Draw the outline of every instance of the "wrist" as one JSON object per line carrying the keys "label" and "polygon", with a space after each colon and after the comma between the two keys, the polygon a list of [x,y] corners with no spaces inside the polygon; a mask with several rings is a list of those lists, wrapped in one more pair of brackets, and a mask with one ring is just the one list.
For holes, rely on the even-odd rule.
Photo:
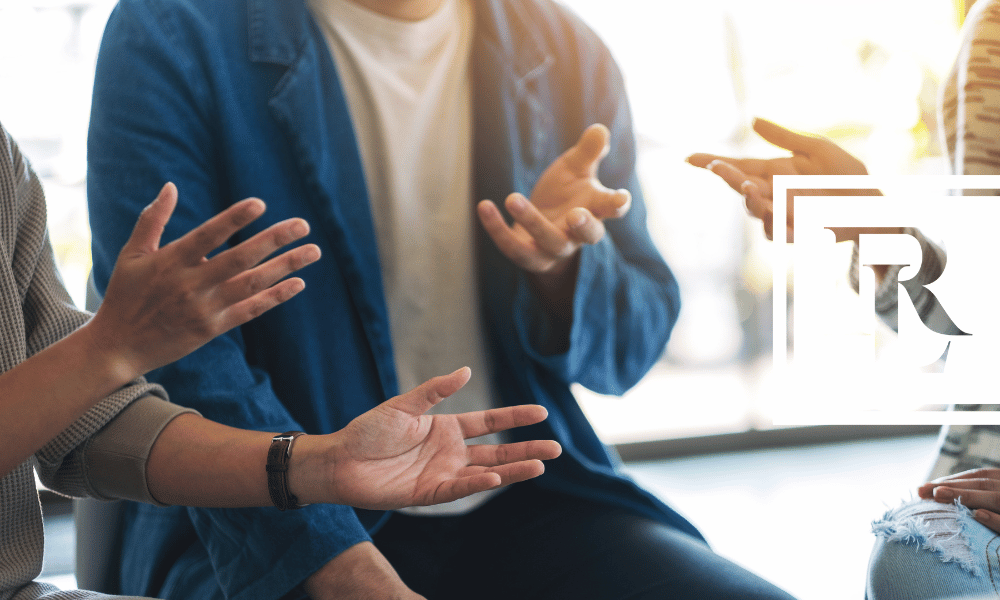
{"label": "wrist", "polygon": [[580,258],[580,252],[578,248],[573,254],[553,264],[551,268],[543,272],[528,272],[529,278],[536,289],[546,296],[572,295],[572,289],[575,284]]}
{"label": "wrist", "polygon": [[346,549],[303,582],[303,588],[312,600],[359,598],[394,598],[409,597],[410,592],[388,561],[371,541],[364,541]]}
{"label": "wrist", "polygon": [[145,373],[138,365],[138,361],[129,357],[127,352],[123,350],[119,341],[112,331],[105,327],[102,320],[95,316],[71,335],[74,341],[81,345],[80,351],[87,359],[91,366],[92,372],[115,389],[125,385]]}
{"label": "wrist", "polygon": [[287,478],[289,492],[297,498],[300,505],[319,503],[341,504],[340,499],[336,491],[335,476],[336,452],[340,445],[340,432],[326,435],[302,435],[295,440],[288,466]]}

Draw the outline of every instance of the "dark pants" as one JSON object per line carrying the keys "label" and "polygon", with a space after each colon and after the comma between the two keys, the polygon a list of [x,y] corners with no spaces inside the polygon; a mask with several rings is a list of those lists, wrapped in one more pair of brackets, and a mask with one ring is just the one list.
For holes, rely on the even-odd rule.
{"label": "dark pants", "polygon": [[410,588],[431,600],[470,599],[484,600],[561,599],[583,600],[702,599],[791,599],[790,595],[711,551],[703,542],[675,529],[627,511],[541,489],[530,483],[515,485],[470,514],[456,517],[417,517],[395,514],[373,540]]}

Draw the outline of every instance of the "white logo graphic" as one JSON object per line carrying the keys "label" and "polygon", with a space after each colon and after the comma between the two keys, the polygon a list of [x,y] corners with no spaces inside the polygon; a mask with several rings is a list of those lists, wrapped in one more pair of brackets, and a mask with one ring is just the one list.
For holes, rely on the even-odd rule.
{"label": "white logo graphic", "polygon": [[[1000,424],[1000,411],[916,410],[922,407],[953,404],[1000,404],[1000,268],[1000,249],[995,242],[1000,232],[1000,192],[1000,176],[775,176],[774,198],[785,198],[788,190],[882,189],[884,196],[798,196],[794,197],[795,244],[774,240],[774,356],[777,379],[774,424]],[[844,315],[844,306],[830,303],[838,283],[845,279],[844,266],[830,263],[835,238],[829,227],[912,227],[932,235],[948,252],[941,276],[924,284],[922,250],[915,237],[905,234],[862,234],[859,239],[859,298],[855,309]],[[893,356],[876,356],[874,337],[878,318],[875,311],[876,279],[870,265],[905,265],[899,271],[897,323],[898,335]],[[929,323],[922,322],[912,300],[919,295],[931,299]],[[785,222],[785,202],[774,203],[775,223]],[[965,189],[991,195],[962,195]],[[789,311],[789,289],[795,301]]]}

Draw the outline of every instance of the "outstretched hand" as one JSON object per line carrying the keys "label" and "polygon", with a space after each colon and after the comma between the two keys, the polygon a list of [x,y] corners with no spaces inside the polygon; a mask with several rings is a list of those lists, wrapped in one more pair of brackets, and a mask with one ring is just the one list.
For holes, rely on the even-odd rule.
{"label": "outstretched hand", "polygon": [[610,132],[604,125],[594,124],[585,130],[576,144],[561,155],[544,171],[532,191],[530,201],[519,193],[512,193],[505,199],[505,206],[515,221],[512,226],[506,223],[497,206],[491,200],[483,200],[477,208],[484,227],[501,251],[516,264],[530,273],[557,276],[567,270],[581,245],[598,243],[605,233],[603,219],[621,217],[629,210],[631,198],[627,190],[611,190],[601,184],[597,177],[599,164],[609,151]]}
{"label": "outstretched hand", "polygon": [[[766,141],[791,152],[791,156],[767,159],[726,157],[698,152],[686,158],[690,164],[710,170],[724,180],[731,188],[744,195],[747,211],[762,221],[767,239],[773,239],[773,175],[867,175],[867,169],[863,163],[828,139],[820,136],[796,133],[764,119],[756,118],[753,122],[753,129]],[[875,190],[789,190],[786,201],[786,241],[793,242],[794,214],[791,200],[794,195],[816,195],[825,193],[839,195],[878,195]],[[857,238],[858,230],[843,228],[834,230],[838,241]]]}
{"label": "outstretched hand", "polygon": [[426,505],[447,502],[475,493],[536,477],[544,471],[542,460],[553,459],[562,452],[556,441],[533,441],[495,445],[465,445],[466,439],[540,422],[548,415],[539,405],[523,405],[459,414],[424,414],[433,406],[460,389],[470,378],[470,369],[463,368],[448,375],[436,377],[408,392],[395,397],[356,418],[342,430],[328,436],[305,436],[297,440],[289,472],[291,491],[302,503],[331,502],[363,508],[387,510],[414,505]]}
{"label": "outstretched hand", "polygon": [[310,227],[303,219],[290,219],[272,226],[248,240],[209,259],[207,255],[265,212],[265,204],[254,197],[237,203],[182,237],[160,248],[160,239],[177,203],[177,189],[171,182],[163,187],[158,196],[141,214],[130,238],[120,253],[100,309],[88,325],[102,348],[113,355],[126,380],[179,359],[221,334],[256,317],[300,292],[306,284],[299,278],[282,279],[290,273],[319,259],[319,248],[311,244],[295,248],[262,263],[269,256],[282,247],[307,235]]}
{"label": "outstretched hand", "polygon": [[936,479],[919,487],[917,491],[920,498],[950,504],[959,498],[963,505],[973,510],[974,519],[1000,534],[1000,469],[990,468],[979,468]]}

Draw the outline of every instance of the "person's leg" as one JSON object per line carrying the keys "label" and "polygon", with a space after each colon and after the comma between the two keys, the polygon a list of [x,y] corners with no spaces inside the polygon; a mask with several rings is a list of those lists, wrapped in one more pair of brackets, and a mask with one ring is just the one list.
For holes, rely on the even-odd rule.
{"label": "person's leg", "polygon": [[220,587],[205,547],[201,543],[190,545],[188,550],[180,556],[169,573],[158,596],[170,600],[192,599],[205,600],[225,600],[225,596]]}
{"label": "person's leg", "polygon": [[[475,597],[482,600],[519,599],[669,600],[674,598],[790,600],[792,596],[711,551],[703,542],[657,522],[609,506],[543,490],[528,482],[510,489],[470,515],[461,518],[460,525],[434,543],[449,546],[446,562],[438,579],[435,600]],[[400,566],[401,576],[409,583],[403,572],[411,570]],[[412,561],[397,553],[400,560]]]}
{"label": "person's leg", "polygon": [[[454,555],[461,550],[461,542],[464,517],[447,517],[409,516],[396,513],[373,537],[373,543],[395,569],[400,578],[411,590],[428,598],[437,600],[442,597],[439,584],[451,578],[455,568]],[[477,594],[470,594],[466,598],[477,598]],[[484,540],[484,545],[489,545],[492,540]]]}
{"label": "person's leg", "polygon": [[877,538],[870,560],[866,596],[868,600],[926,600],[1000,598],[1000,536],[974,520],[969,510],[961,506],[915,499],[889,511],[872,526]]}

